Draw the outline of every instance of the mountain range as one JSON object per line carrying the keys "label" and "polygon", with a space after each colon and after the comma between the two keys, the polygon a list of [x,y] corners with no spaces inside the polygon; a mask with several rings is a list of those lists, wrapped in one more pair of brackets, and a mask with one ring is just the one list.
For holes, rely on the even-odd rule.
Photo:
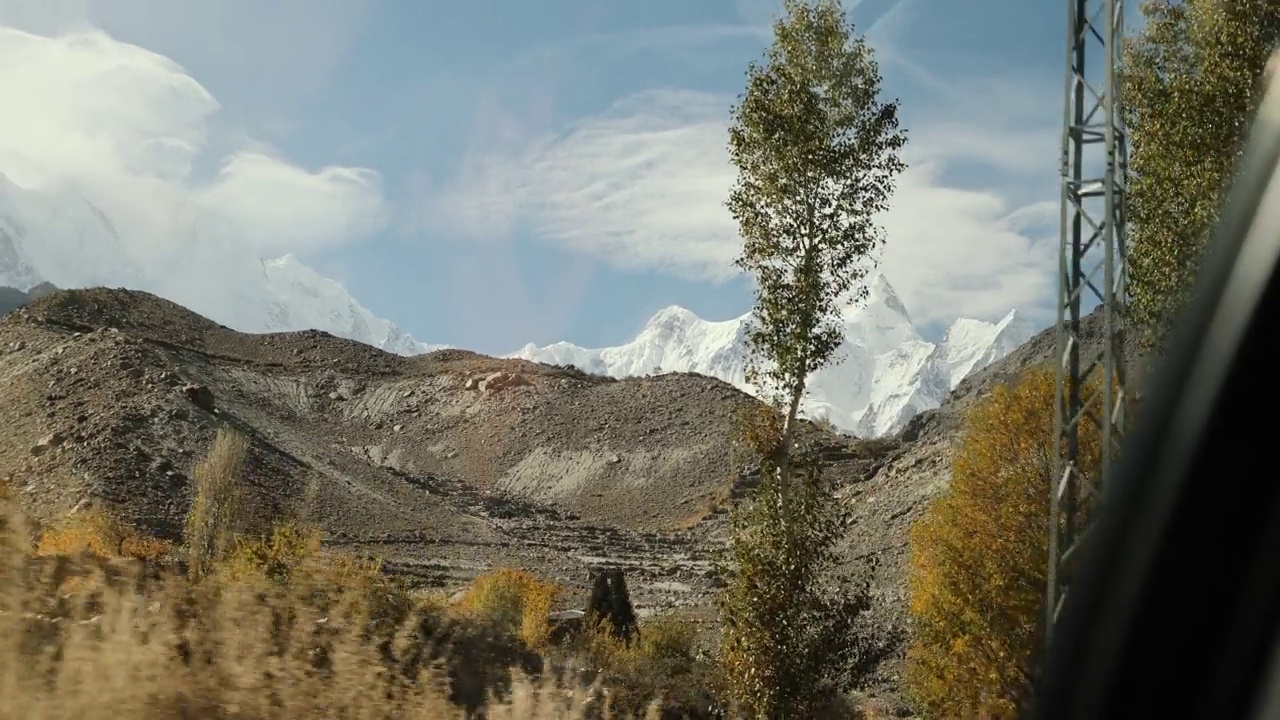
{"label": "mountain range", "polygon": [[[867,300],[842,308],[845,341],[837,352],[838,362],[813,374],[802,410],[811,417],[824,417],[840,429],[865,437],[879,437],[898,431],[918,412],[936,407],[966,376],[1011,352],[1035,334],[1035,328],[1012,311],[996,323],[963,318],[954,322],[936,343],[924,339],[886,277],[879,273],[871,279]],[[572,364],[591,372],[620,378],[667,372],[694,372],[722,379],[750,393],[756,390],[746,381],[749,313],[727,321],[706,321],[685,308],[672,306],[658,312],[631,342],[610,348],[588,349],[564,342],[541,347],[530,344],[509,356],[552,364]]]}
{"label": "mountain range", "polygon": [[[0,173],[0,285],[25,291],[45,283],[64,288],[103,286],[144,290],[179,303],[229,328],[253,333],[319,329],[401,355],[415,355],[447,347],[424,343],[362,306],[340,283],[322,275],[292,255],[266,260],[257,257],[248,243],[226,242],[236,231],[198,208],[177,207],[165,221],[170,232],[184,236],[187,243],[147,244],[73,186],[36,190],[20,187]],[[840,429],[870,438],[895,432],[920,411],[937,406],[964,377],[1009,353],[1033,335],[1035,329],[1013,311],[997,322],[957,319],[936,343],[924,339],[886,277],[874,277],[867,301],[844,308],[845,341],[838,353],[842,361],[815,374],[803,410],[811,417],[825,417]],[[674,305],[656,313],[632,341],[616,347],[589,349],[563,342],[543,347],[527,345],[508,357],[555,364],[571,364],[591,372],[619,378],[669,372],[695,372],[727,381],[748,392],[755,391],[745,379],[748,354],[746,331],[749,314],[726,321],[707,321],[686,309]]]}

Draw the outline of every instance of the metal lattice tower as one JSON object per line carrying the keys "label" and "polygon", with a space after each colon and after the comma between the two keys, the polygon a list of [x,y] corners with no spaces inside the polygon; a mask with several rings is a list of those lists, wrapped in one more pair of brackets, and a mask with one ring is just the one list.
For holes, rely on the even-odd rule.
{"label": "metal lattice tower", "polygon": [[[1061,163],[1062,191],[1058,310],[1058,358],[1056,424],[1060,450],[1057,479],[1051,490],[1045,641],[1051,642],[1054,625],[1071,583],[1073,563],[1088,529],[1079,511],[1086,502],[1093,516],[1105,494],[1104,490],[1124,427],[1126,389],[1122,347],[1126,270],[1125,203],[1128,167],[1127,138],[1120,115],[1118,78],[1123,36],[1124,0],[1069,0],[1066,94]],[[1086,418],[1100,427],[1103,451],[1100,477],[1081,466],[1080,425]],[[1104,333],[1101,349],[1086,351],[1081,342],[1081,307],[1091,300],[1100,301]]]}

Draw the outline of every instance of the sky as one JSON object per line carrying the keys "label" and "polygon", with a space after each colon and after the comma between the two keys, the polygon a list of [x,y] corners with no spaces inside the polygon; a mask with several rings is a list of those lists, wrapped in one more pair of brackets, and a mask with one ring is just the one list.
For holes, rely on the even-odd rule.
{"label": "sky", "polygon": [[[750,310],[751,285],[732,265],[741,244],[724,202],[735,175],[726,153],[728,116],[750,63],[763,57],[780,0],[544,0],[535,4],[515,0],[0,0],[0,169],[27,186],[72,176],[112,187],[141,214],[159,197],[212,209],[264,258],[292,253],[342,283],[365,306],[425,341],[496,353],[563,340],[590,347],[625,343],[655,311],[676,303],[714,321]],[[1048,326],[1053,311],[1059,208],[1057,191],[1066,13],[1057,4],[1014,0],[845,0],[854,24],[875,49],[883,78],[882,97],[899,99],[909,169],[899,178],[891,209],[880,218],[888,238],[880,265],[925,336],[935,337],[958,316],[996,320],[1013,308]]]}

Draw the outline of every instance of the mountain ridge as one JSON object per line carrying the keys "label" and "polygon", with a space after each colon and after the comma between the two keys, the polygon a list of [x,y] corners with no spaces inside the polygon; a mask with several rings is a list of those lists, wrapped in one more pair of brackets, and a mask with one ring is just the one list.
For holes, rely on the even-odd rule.
{"label": "mountain ridge", "polygon": [[[965,317],[954,321],[937,343],[925,340],[912,321],[904,304],[884,274],[877,274],[870,279],[867,302],[847,305],[842,311],[846,340],[838,351],[844,360],[814,374],[810,381],[810,393],[802,408],[808,416],[828,418],[835,426],[863,437],[883,437],[899,431],[917,413],[938,406],[966,376],[1001,358],[1035,334],[1035,329],[1013,309],[995,323]],[[506,357],[579,367],[587,371],[619,378],[672,372],[694,372],[718,378],[754,394],[757,390],[745,379],[750,353],[746,335],[751,312],[728,320],[707,321],[688,309],[674,304],[657,311],[631,341],[617,346],[586,348],[563,341],[540,347],[530,342]]]}
{"label": "mountain ridge", "polygon": [[[272,259],[260,259],[245,246],[200,242],[210,232],[212,239],[235,236],[222,220],[193,211],[171,218],[173,228],[195,239],[191,255],[138,247],[138,240],[75,186],[36,190],[19,187],[0,173],[0,284],[25,291],[45,281],[59,287],[124,287],[156,293],[236,330],[251,333],[282,332],[318,329],[407,357],[448,347],[424,343],[361,305],[338,281],[323,276],[292,254]],[[964,318],[954,321],[938,342],[925,341],[889,280],[879,273],[870,278],[868,301],[843,307],[846,340],[839,351],[845,360],[814,374],[803,409],[809,417],[826,417],[837,427],[862,437],[882,437],[898,431],[917,413],[936,406],[965,376],[999,358],[1034,333],[1014,310],[996,323]],[[749,393],[757,392],[745,379],[750,354],[746,333],[750,312],[728,320],[710,321],[677,304],[658,310],[630,342],[615,347],[588,349],[564,341],[540,348],[530,343],[505,357],[580,367],[586,371],[617,378],[676,371],[694,372],[723,380]]]}

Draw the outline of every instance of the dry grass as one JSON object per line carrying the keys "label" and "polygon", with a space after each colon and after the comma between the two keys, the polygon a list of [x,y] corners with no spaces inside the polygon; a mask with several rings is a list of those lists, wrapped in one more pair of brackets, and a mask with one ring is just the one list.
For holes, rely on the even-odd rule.
{"label": "dry grass", "polygon": [[80,512],[38,531],[19,513],[12,488],[0,483],[0,698],[0,720],[102,719],[265,720],[359,720],[449,718],[578,719],[610,717],[599,689],[577,682],[561,683],[518,636],[542,637],[528,618],[540,613],[543,627],[556,587],[517,571],[497,574],[471,592],[473,610],[493,606],[509,585],[519,589],[519,620],[512,629],[478,617],[450,617],[437,597],[418,598],[382,572],[377,561],[324,551],[314,530],[287,523],[261,539],[234,535],[237,486],[249,443],[244,437],[221,432],[208,457],[195,469],[196,494],[187,528],[191,547],[180,549],[134,533],[100,512]]}
{"label": "dry grass", "polygon": [[188,525],[194,547],[179,548],[138,534],[99,512],[81,512],[37,530],[18,512],[12,488],[0,485],[0,720],[169,720],[414,720],[432,718],[556,720],[727,718],[717,661],[699,647],[693,625],[661,618],[641,623],[638,640],[627,643],[591,628],[558,647],[550,644],[548,614],[563,589],[526,572],[502,569],[481,577],[454,607],[438,595],[419,595],[383,572],[376,561],[324,550],[314,529],[286,523],[262,538],[234,535],[236,489],[248,441],[222,433],[196,474],[197,493]]}
{"label": "dry grass", "polygon": [[250,447],[249,439],[243,434],[223,427],[218,433],[208,454],[193,470],[192,477],[194,494],[185,529],[188,557],[192,572],[198,577],[209,573],[214,563],[225,555],[231,549],[235,534],[235,524],[239,508],[241,491],[239,485],[244,473]]}
{"label": "dry grass", "polygon": [[[73,555],[54,553],[49,541],[24,535],[21,519],[6,507],[0,559],[0,720],[208,718],[212,720],[461,718],[483,706],[486,718],[600,718],[598,693],[584,686],[559,684],[537,667],[511,670],[517,645],[479,624],[444,619],[430,603],[419,605],[367,562],[317,554],[293,556],[289,564],[271,557],[254,569],[247,546],[200,581],[176,573],[163,559],[138,560],[96,552],[102,539],[88,538]],[[289,565],[289,572],[270,576],[267,569]]]}

